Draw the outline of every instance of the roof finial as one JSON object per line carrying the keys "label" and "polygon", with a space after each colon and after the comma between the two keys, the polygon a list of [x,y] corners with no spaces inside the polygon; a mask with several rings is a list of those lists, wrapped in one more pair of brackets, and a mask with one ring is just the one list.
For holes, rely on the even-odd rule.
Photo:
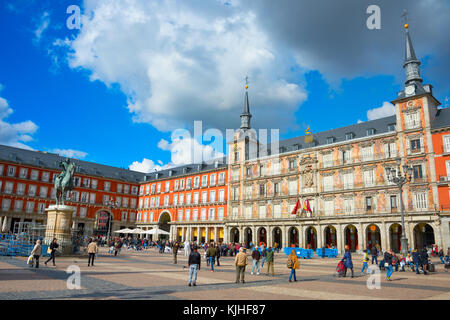
{"label": "roof finial", "polygon": [[245,89],[248,90],[248,83],[249,83],[248,79],[248,75],[246,75],[245,80],[246,86],[245,84]]}
{"label": "roof finial", "polygon": [[407,29],[408,29],[409,26],[408,21],[408,13],[406,9],[403,9],[403,13],[402,16],[404,19],[404,28]]}

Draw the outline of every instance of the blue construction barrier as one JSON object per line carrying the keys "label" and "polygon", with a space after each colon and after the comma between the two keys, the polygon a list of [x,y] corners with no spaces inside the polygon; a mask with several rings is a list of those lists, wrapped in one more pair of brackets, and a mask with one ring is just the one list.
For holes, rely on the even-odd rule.
{"label": "blue construction barrier", "polygon": [[297,257],[305,259],[310,259],[313,257],[314,251],[311,249],[307,249],[296,247],[286,247],[285,249],[284,247],[284,252],[287,256],[288,255],[293,251],[291,250],[295,250]]}
{"label": "blue construction barrier", "polygon": [[[337,249],[333,249],[325,248],[325,257],[334,258],[336,258],[338,255],[338,251]],[[316,248],[316,254],[319,258],[323,257],[323,250],[322,248],[318,248],[317,250]]]}

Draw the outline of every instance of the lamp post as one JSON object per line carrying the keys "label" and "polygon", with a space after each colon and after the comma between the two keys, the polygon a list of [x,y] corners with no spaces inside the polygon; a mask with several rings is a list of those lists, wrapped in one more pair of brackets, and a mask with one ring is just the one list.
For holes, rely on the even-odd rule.
{"label": "lamp post", "polygon": [[113,197],[111,197],[105,202],[105,206],[107,206],[110,210],[111,215],[108,220],[108,226],[107,237],[108,241],[110,240],[111,224],[112,217],[113,213],[112,210],[116,208],[117,208],[117,206],[114,200],[113,201]]}
{"label": "lamp post", "polygon": [[[408,252],[408,240],[406,237],[404,218],[403,190],[403,186],[407,183],[411,181],[411,177],[413,172],[413,168],[406,165],[401,166],[401,158],[396,158],[397,169],[388,167],[386,168],[387,176],[388,181],[394,183],[398,186],[400,193],[401,217],[402,228],[401,245],[401,250],[403,255],[406,256]],[[403,172],[400,171],[402,166]]]}

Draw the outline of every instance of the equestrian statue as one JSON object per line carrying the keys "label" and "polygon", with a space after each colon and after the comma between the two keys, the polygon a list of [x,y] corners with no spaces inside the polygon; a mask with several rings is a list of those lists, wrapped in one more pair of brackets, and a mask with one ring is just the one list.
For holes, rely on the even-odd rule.
{"label": "equestrian statue", "polygon": [[75,163],[71,162],[68,158],[61,162],[59,166],[63,168],[63,170],[55,179],[54,185],[56,192],[56,203],[57,207],[60,203],[63,205],[68,191],[72,191],[74,186],[73,180],[74,176],[75,168]]}

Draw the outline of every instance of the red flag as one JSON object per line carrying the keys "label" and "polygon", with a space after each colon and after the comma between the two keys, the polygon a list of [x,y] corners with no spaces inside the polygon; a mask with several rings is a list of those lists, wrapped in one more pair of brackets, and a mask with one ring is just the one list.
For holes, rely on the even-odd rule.
{"label": "red flag", "polygon": [[297,214],[297,212],[299,205],[299,200],[298,198],[295,206],[292,212],[290,213],[293,214]]}
{"label": "red flag", "polygon": [[307,198],[306,203],[306,210],[311,213],[312,213],[312,211],[310,207],[309,201]]}

